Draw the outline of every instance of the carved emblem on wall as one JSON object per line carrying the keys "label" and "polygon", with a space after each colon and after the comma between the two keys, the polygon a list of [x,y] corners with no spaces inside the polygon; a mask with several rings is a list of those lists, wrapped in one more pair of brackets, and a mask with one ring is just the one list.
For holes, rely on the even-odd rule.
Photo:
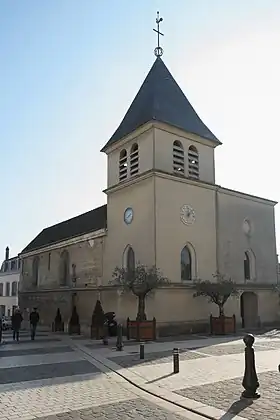
{"label": "carved emblem on wall", "polygon": [[244,219],[242,227],[243,231],[245,235],[250,236],[252,232],[252,225],[250,221],[248,220],[250,219]]}
{"label": "carved emblem on wall", "polygon": [[186,225],[191,225],[195,222],[196,218],[195,212],[193,208],[189,205],[186,204],[181,207],[180,216],[181,221]]}

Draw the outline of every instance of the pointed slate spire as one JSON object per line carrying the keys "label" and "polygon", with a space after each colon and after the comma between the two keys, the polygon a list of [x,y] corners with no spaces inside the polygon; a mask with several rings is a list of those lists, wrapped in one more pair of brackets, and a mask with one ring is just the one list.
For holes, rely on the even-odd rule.
{"label": "pointed slate spire", "polygon": [[157,57],[153,65],[136,96],[118,128],[101,151],[105,151],[107,147],[112,145],[144,124],[151,121],[156,121],[166,123],[214,142],[221,145],[220,142],[201,120],[160,57]]}

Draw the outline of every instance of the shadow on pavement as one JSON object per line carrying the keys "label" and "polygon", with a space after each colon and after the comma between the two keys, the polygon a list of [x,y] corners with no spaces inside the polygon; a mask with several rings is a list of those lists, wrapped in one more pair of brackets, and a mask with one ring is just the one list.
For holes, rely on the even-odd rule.
{"label": "shadow on pavement", "polygon": [[253,401],[244,399],[241,398],[241,399],[234,402],[229,408],[225,414],[221,417],[220,416],[220,420],[229,420],[233,419],[239,414],[246,408],[253,404]]}

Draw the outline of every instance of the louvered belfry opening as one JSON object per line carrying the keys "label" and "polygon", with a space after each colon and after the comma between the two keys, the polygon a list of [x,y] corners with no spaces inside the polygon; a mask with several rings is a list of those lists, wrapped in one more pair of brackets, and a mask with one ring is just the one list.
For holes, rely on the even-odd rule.
{"label": "louvered belfry opening", "polygon": [[136,143],[132,145],[130,153],[130,175],[133,176],[137,174],[139,170],[139,151],[138,144]]}
{"label": "louvered belfry opening", "polygon": [[127,153],[125,149],[120,152],[119,163],[119,180],[122,181],[126,179],[127,177]]}
{"label": "louvered belfry opening", "polygon": [[174,173],[183,174],[184,174],[185,170],[184,157],[184,149],[180,141],[176,140],[173,144],[173,169]]}
{"label": "louvered belfry opening", "polygon": [[199,179],[199,155],[197,150],[196,147],[192,146],[190,146],[188,152],[188,160],[189,172],[189,176],[190,178]]}

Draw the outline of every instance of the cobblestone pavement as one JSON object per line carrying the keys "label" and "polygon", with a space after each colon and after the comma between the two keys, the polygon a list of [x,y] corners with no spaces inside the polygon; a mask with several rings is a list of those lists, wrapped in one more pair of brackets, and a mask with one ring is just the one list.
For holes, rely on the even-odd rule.
{"label": "cobblestone pavement", "polygon": [[262,420],[266,418],[270,420],[279,420],[280,406],[279,392],[280,388],[280,375],[277,368],[280,361],[280,345],[279,334],[268,334],[256,340],[255,348],[257,372],[259,377],[261,398],[255,401],[248,401],[240,398],[243,390],[242,383],[244,368],[244,345],[241,340],[215,345],[207,345],[207,339],[204,346],[182,350],[180,357],[180,373],[172,376],[172,351],[164,352],[156,352],[145,354],[145,361],[139,360],[139,354],[132,355],[130,354],[109,358],[114,362],[136,375],[145,380],[147,385],[154,384],[174,395],[179,395],[202,404],[222,410],[227,413],[227,417],[223,415],[215,417],[221,419],[234,419],[237,415],[250,420]]}
{"label": "cobblestone pavement", "polygon": [[261,398],[254,401],[240,399],[241,392],[243,391],[242,384],[242,377],[237,378],[226,381],[222,381],[197,387],[191,387],[177,391],[177,394],[193,399],[199,402],[219,408],[233,414],[238,414],[243,417],[253,420],[264,420],[265,418],[271,420],[279,420],[280,406],[279,394],[280,376],[278,372],[266,372],[258,375],[260,384],[260,388]]}
{"label": "cobblestone pavement", "polygon": [[41,420],[117,420],[130,420],[134,419],[141,420],[183,420],[182,416],[170,412],[148,401],[141,399],[132,400],[113,404],[106,404],[98,407],[94,407],[78,410],[57,415],[53,415],[39,418]]}
{"label": "cobblestone pavement", "polygon": [[[132,355],[115,357],[110,359],[119,365],[123,367],[130,367],[138,365],[154,365],[158,364],[167,363],[172,364],[172,352],[168,351],[161,352],[157,352],[149,353],[145,354],[145,359],[140,361],[139,353]],[[192,351],[186,351],[180,350],[180,359],[181,361],[185,360],[189,360],[207,357],[207,355],[198,354]]]}
{"label": "cobblestone pavement", "polygon": [[176,420],[193,419],[185,413],[179,414],[171,404],[167,407],[157,401],[154,402],[141,396],[134,386],[127,384],[122,384],[115,379],[116,375],[101,372],[97,366],[76,349],[71,347],[71,340],[64,341],[41,334],[32,343],[27,333],[22,333],[20,343],[14,343],[11,339],[11,333],[4,333],[4,343],[0,348],[0,420],[30,420],[34,419],[49,420],[91,420],[95,419],[106,420],[161,419]]}
{"label": "cobblestone pavement", "polygon": [[[190,360],[204,358],[212,356],[221,356],[243,354],[244,352],[244,344],[238,343],[240,344],[208,346],[185,349],[180,349],[180,361]],[[130,354],[122,356],[107,357],[111,360],[123,367],[127,368],[139,365],[145,366],[148,365],[156,365],[164,363],[172,364],[172,350],[167,351],[151,352],[152,353],[146,352],[144,360],[140,360],[139,352],[135,352],[135,354]],[[256,353],[264,351],[280,349],[280,342],[265,342],[267,343],[256,344],[254,347]]]}

